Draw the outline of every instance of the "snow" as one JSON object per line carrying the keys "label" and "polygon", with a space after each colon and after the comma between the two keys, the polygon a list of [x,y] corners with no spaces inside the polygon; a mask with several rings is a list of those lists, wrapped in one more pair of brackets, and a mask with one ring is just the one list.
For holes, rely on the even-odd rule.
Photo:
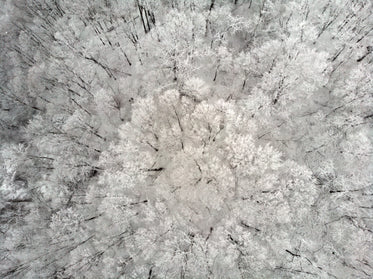
{"label": "snow", "polygon": [[371,278],[373,273],[372,194],[373,168],[372,123],[373,87],[371,42],[373,18],[370,1],[334,0],[298,1],[260,0],[216,1],[212,0],[168,1],[145,0],[125,1],[20,1],[4,1],[0,11],[0,165],[0,278]]}

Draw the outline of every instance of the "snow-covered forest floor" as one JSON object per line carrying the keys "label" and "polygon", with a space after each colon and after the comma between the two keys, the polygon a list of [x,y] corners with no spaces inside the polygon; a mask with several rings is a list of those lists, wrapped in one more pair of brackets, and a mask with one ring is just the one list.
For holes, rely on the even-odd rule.
{"label": "snow-covered forest floor", "polygon": [[372,153],[373,83],[373,8],[370,0],[79,0],[1,0],[0,9],[0,278],[327,278],[373,278],[373,160]]}

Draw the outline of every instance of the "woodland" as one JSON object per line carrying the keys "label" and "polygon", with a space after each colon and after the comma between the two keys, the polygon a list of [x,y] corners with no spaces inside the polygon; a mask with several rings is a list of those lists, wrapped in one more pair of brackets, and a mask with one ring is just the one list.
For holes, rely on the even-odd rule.
{"label": "woodland", "polygon": [[373,3],[368,0],[2,0],[0,11],[0,278],[89,278],[208,279],[291,278],[373,278],[373,121]]}

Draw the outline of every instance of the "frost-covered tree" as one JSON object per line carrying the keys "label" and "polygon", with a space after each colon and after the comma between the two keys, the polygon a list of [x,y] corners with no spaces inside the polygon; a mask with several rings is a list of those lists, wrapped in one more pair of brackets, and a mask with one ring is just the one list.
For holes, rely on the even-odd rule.
{"label": "frost-covered tree", "polygon": [[[189,278],[208,277],[242,278],[253,272],[257,274],[264,273],[272,274],[270,270],[281,264],[276,255],[284,254],[286,249],[292,250],[291,239],[285,235],[303,237],[297,226],[312,217],[311,209],[318,192],[310,171],[292,161],[282,159],[281,154],[269,145],[261,146],[255,141],[256,125],[250,116],[237,104],[212,97],[208,86],[199,91],[192,87],[199,81],[195,78],[183,93],[171,89],[135,102],[130,122],[120,127],[120,140],[101,156],[100,165],[104,170],[97,185],[89,190],[88,201],[99,204],[97,221],[92,229],[95,235],[111,241],[95,244],[102,253],[98,268],[92,267],[93,272],[103,269],[102,276],[109,277],[128,274],[132,279],[150,274],[156,278],[185,276]],[[269,258],[257,258],[256,249],[267,251]],[[109,244],[114,241],[123,242],[121,248]],[[253,251],[247,247],[254,243],[256,247]]]}

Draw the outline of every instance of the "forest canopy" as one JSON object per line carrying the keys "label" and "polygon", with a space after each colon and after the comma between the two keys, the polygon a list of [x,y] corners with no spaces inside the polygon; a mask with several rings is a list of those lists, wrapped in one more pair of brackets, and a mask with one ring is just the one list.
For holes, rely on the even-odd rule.
{"label": "forest canopy", "polygon": [[0,11],[0,278],[340,278],[371,278],[373,273],[373,184],[372,112],[373,108],[373,8],[370,0],[125,0],[31,0],[3,0]]}

